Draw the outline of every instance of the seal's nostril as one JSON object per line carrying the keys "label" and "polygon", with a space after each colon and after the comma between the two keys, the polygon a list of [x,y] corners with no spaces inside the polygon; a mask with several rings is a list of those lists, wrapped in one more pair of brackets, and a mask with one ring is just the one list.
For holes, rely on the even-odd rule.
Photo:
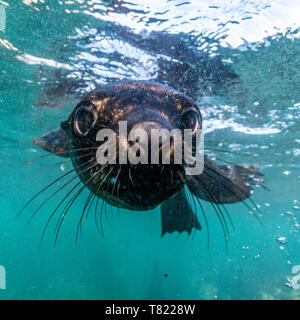
{"label": "seal's nostril", "polygon": [[[143,122],[140,122],[134,125],[132,129],[131,128],[131,133],[135,136],[136,133],[138,137],[139,135],[140,137],[141,131],[145,133],[142,136],[142,141],[140,142],[148,143],[148,146],[152,145],[151,144],[152,137],[156,135],[154,134],[157,133],[161,131],[162,130],[166,129],[162,124],[158,122],[147,121]],[[161,143],[160,142],[159,147],[161,147]],[[147,139],[146,140],[146,141],[143,140]]]}

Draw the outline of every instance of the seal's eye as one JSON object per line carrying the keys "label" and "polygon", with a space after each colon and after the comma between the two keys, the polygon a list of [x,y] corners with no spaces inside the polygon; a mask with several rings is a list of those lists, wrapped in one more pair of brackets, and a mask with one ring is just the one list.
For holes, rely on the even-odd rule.
{"label": "seal's eye", "polygon": [[192,133],[194,134],[199,128],[200,130],[201,124],[200,119],[198,113],[192,110],[187,110],[182,116],[182,120],[184,128],[187,129],[192,129]]}
{"label": "seal's eye", "polygon": [[90,130],[92,129],[95,124],[97,119],[96,117],[96,113],[93,107],[89,106],[83,106],[85,107],[80,107],[76,112],[74,116],[74,128],[76,132],[77,133],[82,136],[83,136],[87,135]]}

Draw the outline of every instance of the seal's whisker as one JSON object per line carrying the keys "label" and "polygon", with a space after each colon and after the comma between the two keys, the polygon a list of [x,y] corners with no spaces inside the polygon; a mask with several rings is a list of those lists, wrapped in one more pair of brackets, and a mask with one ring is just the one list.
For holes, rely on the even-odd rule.
{"label": "seal's whisker", "polygon": [[[229,189],[225,183],[221,182],[222,186],[227,190],[230,192],[240,200],[238,201],[241,201],[244,206],[251,212],[253,212],[254,215],[258,222],[261,223],[260,219],[259,218],[254,212],[252,208],[248,205],[246,201],[241,198],[238,194],[239,193],[234,192],[230,189]],[[206,175],[210,177],[211,178],[213,178],[214,177],[206,173]],[[256,207],[257,207],[257,204],[252,204]],[[241,191],[242,193],[242,190],[238,190]],[[248,199],[249,201],[251,200],[249,199]],[[234,183],[233,185],[235,186]]]}
{"label": "seal's whisker", "polygon": [[[233,165],[239,167],[244,167],[241,165],[237,164],[233,162],[220,157],[215,155],[214,153],[214,155],[215,159],[225,163],[228,164]],[[248,168],[246,169],[250,172],[257,173],[254,169]]]}
{"label": "seal's whisker", "polygon": [[[195,205],[195,200],[196,200],[201,210],[204,220],[207,231],[207,245],[209,248],[210,239],[210,235],[208,222],[204,209],[200,200],[200,199],[193,194],[191,192],[188,187],[186,188],[185,188],[192,198]],[[179,176],[184,185],[185,184],[187,183],[186,179],[179,171]],[[197,215],[197,213],[196,204],[195,207],[195,212]]]}
{"label": "seal's whisker", "polygon": [[[81,224],[84,217],[84,213],[85,213],[91,200],[93,196],[93,193],[96,187],[94,186],[92,190],[90,191],[89,192],[89,193],[85,202],[84,208],[82,212],[79,224],[78,233],[80,232],[82,237],[82,231]],[[76,243],[77,245],[77,241],[78,237],[76,234]]]}
{"label": "seal's whisker", "polygon": [[[230,189],[224,182],[220,181],[220,182],[224,188],[230,192],[240,200],[246,207],[249,211],[252,211],[252,209],[238,194]],[[205,175],[213,179],[214,179],[214,176],[210,175],[206,172]],[[226,177],[220,174],[216,171],[214,171],[215,173],[224,178]],[[236,185],[229,179],[228,178],[228,182],[229,182],[234,186]],[[242,194],[242,190],[238,190],[241,191]],[[244,195],[246,195],[245,192]]]}
{"label": "seal's whisker", "polygon": [[[106,166],[103,166],[99,171],[95,173],[89,179],[82,181],[85,183],[84,184],[72,197],[65,206],[62,212],[61,216],[58,221],[55,230],[56,234],[55,243],[55,247],[57,242],[59,233],[63,222],[66,217],[67,214],[74,203],[78,197],[81,193],[94,178],[99,175]],[[77,244],[77,240],[76,238],[76,242]]]}
{"label": "seal's whisker", "polygon": [[[95,205],[94,215],[96,227],[99,233],[101,233],[102,236],[104,236],[102,224],[101,217],[100,220],[101,228],[100,230],[97,217],[98,207],[99,197],[97,197],[96,206]],[[101,186],[103,185],[101,183],[97,188],[97,194],[99,194]],[[104,204],[104,200],[102,200],[101,211],[100,217],[102,213],[102,209]]]}
{"label": "seal's whisker", "polygon": [[[61,187],[58,189],[53,193],[45,200],[41,203],[39,207],[34,211],[29,220],[27,223],[27,225],[30,224],[30,223],[34,217],[43,206],[52,198],[59,192],[64,188],[67,186],[79,176],[75,175],[73,178],[68,181]],[[54,214],[58,208],[61,205],[59,205],[55,211],[54,209]],[[80,183],[79,181],[78,185]]]}
{"label": "seal's whisker", "polygon": [[[112,217],[113,214],[113,207],[110,203],[110,213]],[[107,193],[110,186],[110,184],[108,184],[106,189],[105,192]],[[115,185],[116,183],[116,179],[115,181],[116,177],[113,182],[113,189]],[[113,197],[113,191],[110,192],[112,199]],[[114,168],[113,169],[114,171]]]}
{"label": "seal's whisker", "polygon": [[[93,147],[92,146],[90,147],[74,149],[66,151],[57,152],[55,153],[48,153],[37,157],[27,161],[27,163],[28,163],[39,160],[45,158],[53,156],[56,156],[68,154],[75,152],[82,151],[86,151],[99,148],[97,146]],[[77,155],[73,156],[76,157],[76,156]]]}
{"label": "seal's whisker", "polygon": [[[120,177],[119,180],[117,188],[117,197],[119,200],[119,193],[121,181]],[[119,216],[120,214],[120,208],[118,204],[117,207]],[[122,166],[121,164],[120,166],[120,170],[119,174],[121,174]]]}
{"label": "seal's whisker", "polygon": [[88,219],[89,213],[95,200],[97,197],[95,192],[94,191],[95,191],[97,190],[93,190],[93,195],[92,196],[91,202],[87,211],[86,218],[87,219]]}
{"label": "seal's whisker", "polygon": [[[52,198],[59,192],[77,178],[78,178],[78,176],[77,174],[74,176],[61,187],[58,189],[45,200],[41,203],[39,207],[35,210],[28,222],[27,225],[31,222],[33,218],[42,207]],[[89,167],[84,169],[80,174],[81,174],[91,169],[97,165],[97,163]]]}
{"label": "seal's whisker", "polygon": [[[59,165],[62,165],[68,163],[72,161],[73,160],[69,159],[68,160],[57,162],[49,166],[38,171],[37,172],[33,177],[35,177],[55,167]],[[92,153],[90,154],[86,154],[74,157],[75,158],[79,159],[82,158],[94,155]]]}
{"label": "seal's whisker", "polygon": [[[100,190],[102,186],[103,184],[104,186],[105,181],[109,176],[113,170],[114,168],[112,167],[110,171],[103,180],[99,186],[98,192],[99,190],[100,192]],[[105,217],[107,222],[109,223],[109,221],[107,219],[106,210],[106,206],[107,202],[104,200],[103,200],[105,203]],[[106,193],[109,187],[109,184],[105,190]],[[102,208],[104,204],[103,202],[101,209],[102,212]],[[102,221],[101,224],[102,226]]]}
{"label": "seal's whisker", "polygon": [[108,218],[107,211],[107,206],[109,205],[105,200],[104,207],[104,214],[106,222],[111,226],[112,226],[112,225],[109,220]]}
{"label": "seal's whisker", "polygon": [[81,179],[67,194],[56,207],[52,212],[44,228],[41,238],[40,242],[42,242],[44,237],[49,224],[53,217],[56,212],[62,204],[73,191],[81,184]]}
{"label": "seal's whisker", "polygon": [[102,199],[102,203],[100,213],[100,225],[102,233],[104,236],[103,227],[102,219],[103,215],[103,208],[106,202],[103,200]]}
{"label": "seal's whisker", "polygon": [[[105,211],[105,216],[107,220],[106,213],[106,201],[102,199],[102,202],[100,211],[99,215],[100,229],[99,228],[98,220],[97,217],[98,214],[97,210],[97,206],[95,209],[95,218],[96,226],[98,230],[102,235],[104,238],[103,225],[103,221],[102,223],[103,215],[103,208]],[[109,224],[108,220],[107,221]],[[98,200],[97,201],[98,203]]]}
{"label": "seal's whisker", "polygon": [[[207,188],[205,186],[202,182],[201,183],[203,187],[207,193],[210,199],[212,204],[216,207],[220,215],[220,219],[224,222],[224,226],[226,231],[226,234],[229,240],[229,230],[228,225],[222,210],[221,211],[220,204],[216,203],[217,198],[216,195]],[[223,206],[222,207],[223,209]]]}
{"label": "seal's whisker", "polygon": [[203,207],[200,199],[198,198],[193,194],[192,194],[190,190],[188,188],[190,195],[191,193],[191,195],[198,203],[201,209],[202,214],[204,219],[207,230],[207,244],[209,248],[210,239],[210,235],[208,221]]}
{"label": "seal's whisker", "polygon": [[263,176],[263,174],[258,172],[259,171],[255,170],[255,167],[248,167],[246,168],[242,165],[236,164],[230,161],[223,159],[219,157],[215,156],[216,159],[228,164],[229,164],[242,169],[244,170],[246,169],[249,173],[250,174],[254,175],[257,179],[257,183],[255,183],[263,188],[263,189],[268,190],[270,189],[265,186],[265,185],[262,178]]}
{"label": "seal's whisker", "polygon": [[[217,204],[214,203],[215,200],[211,193],[205,186],[202,182],[203,181],[199,180],[200,186],[208,196],[210,200],[209,202],[212,207],[216,213],[218,218],[220,222],[224,237],[225,243],[226,251],[228,251],[228,245],[227,240],[228,242],[228,237],[229,233],[227,224],[222,212]],[[193,176],[189,176],[193,179],[191,180],[194,180]]]}
{"label": "seal's whisker", "polygon": [[[118,181],[121,171],[122,168],[120,164],[119,168],[116,178],[113,188],[112,195],[114,195],[115,186],[118,185],[117,190],[117,194],[116,192],[117,198],[119,197],[118,194],[120,182],[119,179]],[[118,205],[117,207],[118,211],[118,215],[120,215],[120,210]]]}
{"label": "seal's whisker", "polygon": [[[198,212],[197,211],[196,204],[193,198],[189,196],[191,195],[187,192],[188,189],[185,185],[184,189],[184,193],[186,197],[189,204],[190,204],[191,208],[193,208],[192,211],[196,214],[193,217],[193,224],[196,224],[198,220],[197,219]],[[193,228],[192,231],[193,232],[192,235],[192,239],[193,241],[196,231],[197,230]],[[193,205],[192,207],[191,203],[192,201]]]}
{"label": "seal's whisker", "polygon": [[114,193],[116,185],[118,182],[119,176],[121,172],[121,166],[120,164],[118,171],[117,175],[116,175],[112,191],[112,198],[114,195]]}
{"label": "seal's whisker", "polygon": [[222,149],[214,148],[212,148],[205,146],[204,149],[210,151],[220,152],[225,153],[234,154],[246,157],[248,157],[252,158],[256,160],[265,161],[262,159],[257,157],[257,156],[253,154],[243,153],[235,151]]}
{"label": "seal's whisker", "polygon": [[[80,194],[86,187],[88,186],[84,185],[80,188],[80,190],[76,192],[76,193],[69,201],[66,205],[64,209],[60,219],[58,221],[56,228],[56,233],[54,246],[56,247],[57,242],[60,230],[63,222],[65,218],[71,207],[76,200]],[[95,177],[93,175],[90,180]]]}
{"label": "seal's whisker", "polygon": [[[235,229],[234,224],[229,213],[227,209],[224,205],[223,203],[217,203],[217,196],[212,190],[213,201],[218,207],[221,206],[224,211],[226,215],[229,220],[231,226],[234,231]],[[213,179],[215,178],[212,176],[211,176],[205,172],[202,173],[203,176],[207,176]],[[224,187],[226,188],[225,184]],[[197,197],[196,198],[199,200]],[[224,220],[225,222],[225,217]],[[223,214],[222,215],[223,217]]]}
{"label": "seal's whisker", "polygon": [[[111,225],[108,219],[107,214],[107,206],[108,204],[105,200],[105,218],[108,224]],[[107,177],[103,178],[106,179],[107,179],[113,170],[113,167],[108,174]],[[108,186],[105,191],[107,191],[109,186]]]}
{"label": "seal's whisker", "polygon": [[[189,189],[188,187],[187,189],[189,193],[192,197],[195,201],[196,200],[201,210],[204,220],[207,230],[207,243],[209,247],[210,239],[210,235],[208,221],[203,207],[200,199],[193,194]],[[186,179],[181,176],[184,183],[186,183]]]}
{"label": "seal's whisker", "polygon": [[[227,209],[224,205],[225,204],[220,203],[217,205],[221,206],[224,211],[226,215],[229,220],[231,226],[234,231],[235,229],[234,224],[230,215]],[[213,177],[204,172],[203,173],[204,176],[209,176],[207,177],[213,178]],[[213,190],[212,193],[214,196],[214,200],[218,199],[217,198],[216,194],[213,193]]]}
{"label": "seal's whisker", "polygon": [[235,231],[235,227],[232,219],[230,214],[227,209],[224,205],[224,204],[221,203],[220,205],[224,211],[229,221],[233,231]]}
{"label": "seal's whisker", "polygon": [[[97,215],[98,207],[99,199],[100,199],[98,196],[97,198],[94,211],[94,218],[96,227],[99,233],[102,234],[103,237],[103,234],[100,230],[98,223]],[[104,201],[103,199],[102,201]]]}
{"label": "seal's whisker", "polygon": [[[58,234],[60,230],[61,226],[63,222],[66,217],[66,215],[73,204],[80,194],[86,187],[85,183],[80,189],[75,192],[75,193],[68,201],[65,205],[59,218],[58,218],[54,232],[56,234],[54,246],[56,246],[56,243],[58,238]],[[73,190],[70,191],[74,191],[74,188]],[[77,185],[76,186],[77,188]]]}
{"label": "seal's whisker", "polygon": [[86,216],[86,221],[88,218],[88,217],[91,207],[96,196],[96,193],[95,192],[98,186],[97,185],[96,183],[90,191],[90,192],[87,199],[90,198],[92,198],[89,200],[91,200],[90,204],[88,208]]}
{"label": "seal's whisker", "polygon": [[[67,209],[68,206],[73,199],[75,201],[77,197],[76,195],[80,195],[76,193],[69,201],[65,206],[62,212],[61,217],[61,218],[65,218],[66,214],[70,208],[70,207]],[[87,179],[83,180],[84,186],[87,184],[94,178],[104,170],[106,166],[104,166],[89,179]],[[66,197],[62,200],[61,205],[73,191],[75,188],[74,188],[65,196]],[[55,233],[57,229],[59,224],[59,219],[56,226],[55,231]],[[83,172],[79,173],[82,174]],[[76,185],[75,187],[77,187]]]}
{"label": "seal's whisker", "polygon": [[171,175],[171,185],[175,184],[174,183],[174,178],[173,171],[170,165],[169,167]]}
{"label": "seal's whisker", "polygon": [[70,170],[58,178],[56,179],[41,190],[36,194],[29,200],[27,201],[23,207],[19,212],[17,215],[18,218],[22,213],[28,206],[34,200],[41,194],[53,185],[68,175],[75,171],[79,168],[85,166],[89,161],[87,162],[82,164],[76,167],[71,170]]}
{"label": "seal's whisker", "polygon": [[[78,240],[79,231],[81,230],[82,221],[85,213],[87,207],[90,200],[90,196],[88,197],[83,210],[78,224],[76,235],[76,244]],[[107,179],[109,175],[110,175],[114,168],[112,167],[106,175],[101,182],[101,186],[100,184],[99,188],[100,190],[102,186]],[[100,171],[95,174],[98,175],[99,175],[101,170]],[[93,179],[95,176],[94,174],[94,176]]]}
{"label": "seal's whisker", "polygon": [[[257,204],[250,198],[248,198],[248,195],[236,184],[227,177],[214,169],[210,166],[207,166],[207,169],[211,170],[211,171],[220,176],[226,180],[231,184],[247,198],[257,210],[261,213]],[[227,187],[224,183],[221,184],[229,191],[233,194],[253,213],[257,220],[261,223],[260,219],[247,203],[235,192],[234,192]]]}
{"label": "seal's whisker", "polygon": [[62,165],[68,163],[72,161],[73,160],[69,159],[68,160],[57,162],[49,166],[37,171],[34,175],[33,177],[36,177],[45,172],[53,168],[59,166],[57,165]]}
{"label": "seal's whisker", "polygon": [[128,175],[129,173],[129,178],[133,186],[135,186],[135,184],[133,180],[132,175],[131,168],[129,168]]}

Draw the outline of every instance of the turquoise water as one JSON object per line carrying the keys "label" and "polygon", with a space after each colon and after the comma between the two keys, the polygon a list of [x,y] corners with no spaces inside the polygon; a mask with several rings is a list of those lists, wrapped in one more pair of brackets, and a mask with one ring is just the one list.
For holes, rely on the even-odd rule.
{"label": "turquoise water", "polygon": [[[135,4],[121,1],[70,1],[30,0],[16,1],[0,0],[0,142],[0,263],[6,270],[6,290],[0,290],[0,299],[300,299],[300,291],[292,287],[286,278],[293,279],[292,267],[300,264],[300,196],[300,82],[299,78],[300,62],[299,22],[296,16],[300,9],[296,1],[231,1],[226,3],[222,1],[136,1]],[[103,219],[104,239],[98,232],[92,215],[85,221],[80,239],[75,243],[76,228],[87,193],[83,194],[74,205],[63,226],[56,247],[54,247],[56,218],[51,223],[41,244],[40,239],[50,213],[63,195],[58,195],[43,207],[27,227],[27,221],[38,205],[51,194],[51,189],[38,199],[17,219],[16,216],[27,200],[56,178],[71,168],[69,163],[54,164],[64,160],[54,156],[31,160],[45,154],[32,143],[32,139],[59,126],[59,122],[67,118],[82,91],[45,96],[45,91],[57,86],[56,79],[67,77],[75,79],[75,88],[86,91],[112,78],[151,79],[157,70],[157,53],[128,45],[117,34],[110,38],[111,26],[116,24],[130,28],[132,33],[161,31],[195,37],[195,49],[211,56],[220,55],[239,77],[239,84],[214,94],[209,92],[199,95],[198,102],[203,115],[207,142],[218,149],[235,151],[230,153],[220,152],[218,156],[237,163],[260,164],[268,190],[256,187],[252,198],[260,207],[260,224],[243,204],[227,205],[234,224],[226,251],[222,229],[214,211],[208,203],[202,202],[209,224],[209,246],[205,229],[191,236],[174,234],[160,238],[161,229],[159,210],[143,212],[118,211],[110,206],[106,208],[107,219]],[[49,109],[36,107],[46,99],[63,108]],[[76,85],[78,79],[84,80],[84,86]],[[113,59],[117,53],[122,59]]]}

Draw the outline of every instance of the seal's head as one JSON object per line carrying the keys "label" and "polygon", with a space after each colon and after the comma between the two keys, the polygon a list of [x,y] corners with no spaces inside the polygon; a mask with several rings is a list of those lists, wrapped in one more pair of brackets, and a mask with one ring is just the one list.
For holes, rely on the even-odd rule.
{"label": "seal's head", "polygon": [[[193,135],[201,126],[201,115],[195,103],[187,96],[170,88],[154,83],[140,81],[132,82],[126,81],[108,85],[93,91],[80,101],[67,121],[63,122],[61,126],[68,136],[70,153],[74,165],[81,179],[91,191],[111,204],[133,210],[149,210],[180,191],[185,183],[182,177],[184,173],[183,163],[174,164],[174,154],[175,144],[173,135],[168,149],[164,149],[163,135],[158,142],[158,162],[154,164],[150,153],[155,151],[153,144],[153,132],[171,132],[183,133],[184,129],[190,129]],[[115,161],[108,164],[99,164],[99,151],[104,150],[103,156],[110,150],[98,147],[108,145],[108,141],[99,137],[99,132],[106,133],[112,132],[115,139],[111,140],[111,145]],[[145,144],[141,143],[142,135],[132,135],[142,131],[147,134]],[[170,162],[162,159],[163,149],[167,151]],[[133,159],[128,159],[133,152],[136,160],[135,164]]]}

